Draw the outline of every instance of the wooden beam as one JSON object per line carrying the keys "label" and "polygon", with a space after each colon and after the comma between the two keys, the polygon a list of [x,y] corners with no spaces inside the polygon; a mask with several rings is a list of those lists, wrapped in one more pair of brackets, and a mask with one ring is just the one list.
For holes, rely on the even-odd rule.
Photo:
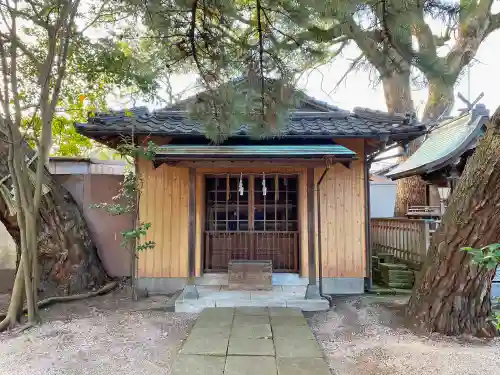
{"label": "wooden beam", "polygon": [[351,161],[340,161],[340,165],[341,164],[348,169],[352,168],[351,167]]}
{"label": "wooden beam", "polygon": [[[188,223],[188,277],[186,285],[183,292],[183,298],[188,299],[198,299],[198,292],[195,285],[196,261],[196,168],[189,168],[189,188]],[[172,220],[176,220],[176,218],[171,218]]]}
{"label": "wooden beam", "polygon": [[314,248],[315,240],[315,219],[314,198],[315,200],[314,189],[315,185],[314,180],[314,168],[307,168],[307,197],[308,219],[308,256],[309,278],[309,286],[316,286],[316,265],[315,246]]}

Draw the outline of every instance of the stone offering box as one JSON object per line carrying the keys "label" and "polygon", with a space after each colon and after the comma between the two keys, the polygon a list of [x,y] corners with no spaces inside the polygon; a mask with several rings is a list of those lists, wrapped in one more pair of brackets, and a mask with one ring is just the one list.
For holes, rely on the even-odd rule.
{"label": "stone offering box", "polygon": [[272,290],[272,260],[259,260],[255,261],[247,260],[231,260],[228,264],[228,289],[233,290]]}

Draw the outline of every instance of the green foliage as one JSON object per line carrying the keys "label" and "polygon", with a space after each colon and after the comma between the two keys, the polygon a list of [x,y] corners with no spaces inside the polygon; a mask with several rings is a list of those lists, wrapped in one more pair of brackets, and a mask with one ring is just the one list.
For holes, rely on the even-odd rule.
{"label": "green foliage", "polygon": [[[128,169],[124,176],[124,180],[121,182],[118,194],[111,199],[114,201],[110,203],[106,202],[92,205],[91,208],[102,209],[114,216],[128,214],[137,214],[142,185],[142,181],[133,169]],[[156,242],[152,241],[148,241],[140,242],[141,238],[145,237],[152,224],[141,222],[133,228],[125,230],[121,232],[122,238],[121,247],[135,246],[135,251],[140,252],[145,250],[154,248]],[[120,154],[133,160],[140,157],[144,158],[148,160],[152,160],[156,154],[158,148],[152,141],[148,141],[145,145],[137,146],[123,142],[119,149]]]}
{"label": "green foliage", "polygon": [[468,253],[472,255],[471,261],[474,263],[487,268],[490,269],[496,268],[500,261],[500,246],[499,242],[494,244],[491,244],[478,249],[467,247],[462,248],[461,250]]}
{"label": "green foliage", "polygon": [[141,146],[130,145],[126,143],[122,143],[117,147],[117,151],[124,157],[132,157],[133,159],[138,158],[143,158],[147,160],[152,160],[156,154],[158,150],[158,146],[151,141],[147,136]]}
{"label": "green foliage", "polygon": [[[189,114],[194,121],[201,121],[206,124],[207,136],[217,143],[224,141],[238,125],[245,124],[255,136],[278,135],[293,102],[293,98],[286,93],[294,84],[295,78],[307,68],[332,55],[332,39],[311,41],[308,34],[296,34],[312,19],[320,19],[317,15],[310,16],[309,9],[312,5],[294,1],[277,2],[268,0],[224,0],[194,1],[182,0],[173,2],[158,0],[144,2],[129,0],[131,7],[142,13],[142,21],[146,26],[152,53],[162,56],[167,70],[172,72],[197,71],[200,76],[200,83],[206,91],[189,107]],[[247,77],[245,90],[233,86],[237,77]],[[304,3],[320,3],[314,1]],[[288,14],[293,14],[293,20]]]}
{"label": "green foliage", "polygon": [[131,243],[137,243],[136,247],[136,251],[139,252],[150,249],[154,248],[156,244],[154,241],[146,241],[139,243],[140,238],[146,236],[147,232],[151,228],[151,223],[141,223],[138,227],[134,229],[123,231],[121,233],[123,240],[121,246],[125,247]]}
{"label": "green foliage", "polygon": [[[477,249],[470,247],[464,247],[460,249],[472,255],[471,262],[480,266],[486,267],[489,270],[497,268],[498,264],[500,264],[500,243],[494,243],[481,248]],[[500,314],[496,314],[495,319],[497,323],[497,329],[500,329]]]}

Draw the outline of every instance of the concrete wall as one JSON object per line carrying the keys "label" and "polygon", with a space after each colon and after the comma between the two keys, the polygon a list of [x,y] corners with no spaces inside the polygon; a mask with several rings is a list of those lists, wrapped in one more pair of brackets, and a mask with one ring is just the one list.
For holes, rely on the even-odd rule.
{"label": "concrete wall", "polygon": [[10,235],[2,223],[0,223],[0,294],[7,293],[11,290],[14,280],[15,275],[16,253],[16,247]]}
{"label": "concrete wall", "polygon": [[10,235],[7,231],[4,225],[0,222],[0,269],[14,269],[16,262],[16,248],[15,244]]}
{"label": "concrete wall", "polygon": [[123,175],[81,174],[70,175],[68,174],[60,174],[53,177],[62,184],[64,187],[69,190],[79,205],[85,217],[91,233],[98,249],[98,252],[102,262],[109,275],[119,277],[126,276],[130,276],[130,269],[131,255],[128,250],[120,246],[121,240],[121,231],[131,228],[133,224],[131,215],[112,216],[103,210],[90,208],[92,204],[107,202],[112,202],[112,199],[118,192],[120,184],[123,179]]}

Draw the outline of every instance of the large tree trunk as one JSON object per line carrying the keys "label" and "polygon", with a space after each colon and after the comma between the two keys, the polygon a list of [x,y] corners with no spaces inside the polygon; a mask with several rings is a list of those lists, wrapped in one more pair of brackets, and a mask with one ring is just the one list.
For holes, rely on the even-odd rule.
{"label": "large tree trunk", "polygon": [[429,80],[428,97],[423,116],[423,121],[435,120],[444,115],[448,115],[450,113],[454,103],[454,85],[449,86],[444,83],[442,79],[439,78],[434,80]]}
{"label": "large tree trunk", "polygon": [[[410,77],[409,73],[405,73],[399,74],[393,71],[390,75],[386,75],[382,80],[387,108],[389,112],[401,113],[405,113],[414,111],[414,105],[412,99],[411,92]],[[408,205],[424,205],[426,201],[426,184],[419,176],[402,179],[397,181],[395,216],[405,216],[406,214]],[[408,151],[410,156],[417,148],[420,144],[419,140],[411,143]],[[398,162],[400,163],[406,160],[409,156],[404,156],[399,158]]]}
{"label": "large tree trunk", "polygon": [[403,73],[399,74],[394,71],[388,73],[382,79],[383,88],[388,112],[395,113],[405,114],[405,113],[414,111],[414,105],[412,100],[412,96],[410,82],[410,77],[409,73]]}
{"label": "large tree trunk", "polygon": [[[39,219],[38,255],[40,270],[40,290],[42,295],[64,295],[78,293],[102,286],[108,278],[99,258],[94,244],[82,213],[70,193],[54,180],[47,171],[45,182],[50,189],[49,193],[43,196]],[[11,215],[4,200],[0,198],[0,219],[18,246],[20,242],[20,234],[15,215]],[[4,142],[0,142],[0,179],[8,174],[7,163],[7,148]]]}
{"label": "large tree trunk", "polygon": [[430,332],[438,332],[449,335],[456,335],[466,333],[476,335],[490,335],[496,332],[489,319],[491,312],[491,282],[494,276],[494,270],[490,270],[470,264],[470,256],[460,250],[467,245],[476,248],[498,242],[500,238],[500,159],[500,106],[491,119],[486,135],[467,164],[437,232],[433,236],[428,253],[428,257],[421,274],[416,284],[408,306],[408,315],[418,327]]}
{"label": "large tree trunk", "polygon": [[[394,213],[395,217],[405,217],[408,211],[408,207],[411,206],[426,205],[427,192],[427,186],[424,180],[419,176],[413,176],[397,180],[396,185],[396,196],[395,209]],[[399,164],[405,161],[417,150],[421,143],[421,140],[417,139],[409,143],[407,155],[401,156],[398,160]]]}

